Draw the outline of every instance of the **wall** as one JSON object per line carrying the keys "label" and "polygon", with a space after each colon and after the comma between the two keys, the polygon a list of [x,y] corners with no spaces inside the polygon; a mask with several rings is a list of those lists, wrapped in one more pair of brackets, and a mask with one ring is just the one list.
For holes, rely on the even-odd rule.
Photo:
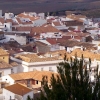
{"label": "wall", "polygon": [[11,74],[11,68],[7,68],[9,69],[0,69],[1,76],[0,77],[0,81],[2,81],[2,77],[6,75]]}
{"label": "wall", "polygon": [[12,69],[13,73],[18,73],[18,67],[20,66],[18,66],[12,67],[13,71]]}
{"label": "wall", "polygon": [[33,22],[34,26],[41,26],[47,22],[47,21],[43,19],[39,19],[34,21]]}
{"label": "wall", "polygon": [[60,50],[65,50],[65,46],[60,46]]}
{"label": "wall", "polygon": [[0,40],[4,39],[4,34],[0,34]]}
{"label": "wall", "polygon": [[50,51],[53,51],[60,50],[60,48],[58,44],[54,44],[56,45],[51,45],[51,47]]}
{"label": "wall", "polygon": [[16,38],[15,38],[18,43],[22,45],[26,45],[26,36],[20,36],[16,35]]}
{"label": "wall", "polygon": [[42,19],[46,18],[45,17],[45,13],[38,13],[38,16]]}
{"label": "wall", "polygon": [[23,96],[23,100],[27,100],[28,95],[31,97],[29,98],[34,98],[33,94],[34,96],[33,91],[32,91],[28,93]]}
{"label": "wall", "polygon": [[9,63],[9,55],[2,55],[4,56],[0,56],[0,59],[4,60],[5,62]]}
{"label": "wall", "polygon": [[14,18],[14,14],[12,13],[5,13],[5,19],[9,19]]}
{"label": "wall", "polygon": [[22,72],[28,72],[29,70],[28,66],[24,65],[22,65],[22,70],[19,71]]}
{"label": "wall", "polygon": [[[42,53],[46,53],[46,52],[50,51],[50,47],[48,46],[37,46],[37,48],[38,52]],[[44,48],[45,48],[45,49],[44,50]]]}
{"label": "wall", "polygon": [[92,40],[92,43],[98,45],[100,44],[100,41],[98,41]]}
{"label": "wall", "polygon": [[10,39],[14,39],[15,40],[21,45],[25,45],[26,43],[26,36],[22,36],[14,35],[5,35],[6,39],[4,42],[8,42]]}
{"label": "wall", "polygon": [[5,29],[4,30],[8,32],[11,32],[12,30],[12,23],[8,22],[10,23],[4,23]]}
{"label": "wall", "polygon": [[[33,71],[34,68],[38,69],[36,70],[41,70],[42,66],[44,69],[45,71],[49,71],[49,68],[52,67],[52,70],[55,72],[57,72],[56,66],[61,62],[64,60],[56,60],[52,61],[38,62],[34,62],[28,63],[15,58],[11,57],[11,60],[15,61],[21,64],[22,64],[23,69],[22,67],[23,71],[23,72],[32,71]],[[44,67],[45,67],[46,68],[44,68]]]}
{"label": "wall", "polygon": [[49,64],[45,64],[37,65],[29,66],[29,71],[37,70],[40,71],[50,71],[57,72],[57,65],[59,64],[51,64],[47,63]]}
{"label": "wall", "polygon": [[88,30],[86,31],[92,34],[96,34],[94,35],[99,34],[100,34],[100,31],[97,29],[93,30]]}
{"label": "wall", "polygon": [[4,71],[4,76],[10,74],[11,74],[11,68],[7,68],[9,69],[0,69],[0,73],[2,71]]}
{"label": "wall", "polygon": [[15,94],[3,88],[3,95],[5,99],[3,100],[10,100],[10,95],[12,100],[13,99],[15,98]]}
{"label": "wall", "polygon": [[14,80],[8,75],[1,77],[3,83],[4,82],[9,83],[9,85],[10,85],[14,84]]}

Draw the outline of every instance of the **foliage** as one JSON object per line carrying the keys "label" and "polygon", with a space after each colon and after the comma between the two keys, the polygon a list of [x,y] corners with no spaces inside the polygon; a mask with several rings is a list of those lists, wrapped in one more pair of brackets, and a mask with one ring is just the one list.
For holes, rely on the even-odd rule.
{"label": "foliage", "polygon": [[28,94],[27,99],[28,100],[32,100]]}
{"label": "foliage", "polygon": [[64,59],[64,62],[59,63],[59,66],[57,66],[58,72],[58,74],[56,78],[54,75],[52,75],[51,80],[51,88],[49,88],[48,84],[47,77],[43,77],[42,85],[43,89],[42,89],[40,98],[37,100],[100,100],[100,86],[98,72],[98,65],[97,68],[95,70],[95,74],[96,80],[93,84],[90,80],[91,67],[90,69],[91,61],[91,59],[89,59],[89,70],[87,69],[87,65],[88,64],[84,63],[84,59],[82,55],[82,57],[79,61],[76,56],[73,62],[72,58],[71,57],[70,63]]}

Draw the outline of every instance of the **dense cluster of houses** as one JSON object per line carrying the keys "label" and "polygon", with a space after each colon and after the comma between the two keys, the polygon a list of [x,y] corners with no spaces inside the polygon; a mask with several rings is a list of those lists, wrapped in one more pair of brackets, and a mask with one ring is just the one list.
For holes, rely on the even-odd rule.
{"label": "dense cluster of houses", "polygon": [[[95,75],[94,71],[97,67],[98,64],[100,66],[100,18],[88,18],[84,15],[78,14],[74,14],[72,13],[65,16],[47,16],[43,13],[28,12],[24,12],[17,15],[15,15],[12,13],[5,13],[3,17],[2,14],[2,10],[0,10],[0,92],[2,95],[2,100],[26,100],[29,95],[31,99],[32,98],[35,98],[35,94],[39,93],[41,89],[41,83],[43,76],[47,75],[49,84],[50,82],[50,78],[52,74],[57,75],[57,66],[59,63],[64,61],[64,55],[66,54],[68,60],[71,57],[75,58],[75,54],[77,53],[77,57],[80,59],[83,53],[84,59],[84,61],[87,62],[87,68],[88,66],[89,58],[91,58],[91,72],[92,72],[90,76],[91,81],[95,81]],[[100,71],[100,67],[99,66],[98,75]]]}

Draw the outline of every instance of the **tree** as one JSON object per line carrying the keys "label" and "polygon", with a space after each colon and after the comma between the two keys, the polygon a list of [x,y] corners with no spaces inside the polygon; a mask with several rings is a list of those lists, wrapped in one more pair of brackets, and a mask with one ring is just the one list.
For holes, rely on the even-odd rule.
{"label": "tree", "polygon": [[96,80],[93,84],[90,79],[91,69],[90,64],[91,66],[91,59],[89,59],[89,70],[87,69],[87,65],[84,61],[83,54],[82,57],[80,60],[77,59],[77,55],[74,60],[71,57],[70,62],[69,62],[65,60],[66,56],[64,59],[64,62],[59,63],[59,66],[57,66],[58,72],[58,73],[57,77],[54,77],[54,75],[52,75],[51,80],[51,88],[49,88],[47,79],[44,75],[42,83],[43,90],[41,92],[40,98],[37,99],[40,100],[100,100],[100,87],[98,71],[98,64],[97,67],[95,70],[95,76]]}
{"label": "tree", "polygon": [[27,99],[28,100],[32,100],[28,94]]}

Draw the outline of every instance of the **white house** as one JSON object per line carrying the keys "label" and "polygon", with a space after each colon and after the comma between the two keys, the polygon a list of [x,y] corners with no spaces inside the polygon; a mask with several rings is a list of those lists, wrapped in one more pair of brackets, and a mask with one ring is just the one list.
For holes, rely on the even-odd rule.
{"label": "white house", "polygon": [[6,42],[5,43],[11,40],[13,41],[13,40],[17,41],[20,45],[25,45],[27,42],[26,34],[24,33],[16,33],[10,32],[6,32],[4,36],[5,36],[6,39],[2,42]]}
{"label": "white house", "polygon": [[4,88],[3,89],[3,95],[4,99],[2,100],[27,100],[28,96],[32,99],[33,99],[34,95],[33,97],[34,93],[33,95],[33,90],[19,83],[17,83],[12,85],[11,85]]}
{"label": "white house", "polygon": [[[45,19],[41,18],[41,15],[43,18],[43,15],[40,14],[40,18],[39,16],[34,16],[34,14],[30,13],[24,13],[26,12],[22,13],[18,15],[17,16],[17,17],[22,19],[27,22],[27,20],[30,21],[32,21],[34,27],[35,26],[41,26],[47,22]],[[36,15],[37,15],[37,14],[36,13]],[[23,23],[23,25],[24,25],[24,24]]]}
{"label": "white house", "polygon": [[8,83],[10,84],[8,85],[12,85],[16,83],[23,83],[21,84],[28,86],[26,87],[35,88],[41,88],[42,84],[41,85],[43,77],[43,76],[47,76],[48,78],[48,84],[50,84],[51,80],[50,82],[52,74],[55,76],[59,74],[53,72],[47,71],[28,71],[30,72],[25,72],[13,74],[7,75],[2,77],[2,81]]}
{"label": "white house", "polygon": [[12,60],[20,64],[20,66],[18,68],[18,72],[26,72],[36,70],[41,71],[45,70],[43,71],[48,71],[57,72],[57,66],[61,61],[62,63],[63,59],[61,59],[58,57],[52,57],[48,56],[50,57],[39,56],[35,54],[31,53],[22,53],[15,55],[16,56],[9,58]]}
{"label": "white house", "polygon": [[9,19],[14,18],[14,14],[12,13],[5,13],[5,19]]}

